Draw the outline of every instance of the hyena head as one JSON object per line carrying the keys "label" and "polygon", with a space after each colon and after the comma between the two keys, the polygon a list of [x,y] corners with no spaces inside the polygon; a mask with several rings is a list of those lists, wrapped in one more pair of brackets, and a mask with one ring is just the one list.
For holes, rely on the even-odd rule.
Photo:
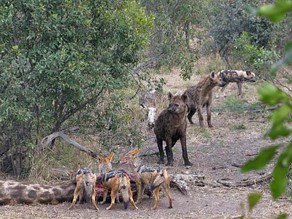
{"label": "hyena head", "polygon": [[84,196],[86,197],[84,197],[86,201],[87,202],[89,203],[91,199],[92,195],[94,191],[96,182],[96,178],[97,178],[95,174],[91,172],[87,172],[89,173],[84,173],[82,177],[84,189]]}
{"label": "hyena head", "polygon": [[177,114],[186,113],[187,111],[187,99],[188,99],[186,94],[180,95],[174,95],[170,92],[168,93],[169,105],[167,109],[168,112],[173,114]]}
{"label": "hyena head", "polygon": [[209,83],[208,87],[212,88],[211,89],[218,85],[222,85],[219,83],[222,83],[220,79],[219,75],[214,72],[211,72],[209,75],[208,79]]}
{"label": "hyena head", "polygon": [[114,155],[113,151],[111,154],[110,154],[106,157],[97,156],[98,158],[98,166],[99,172],[100,174],[104,174],[110,171],[111,169],[112,171],[112,164],[111,162]]}

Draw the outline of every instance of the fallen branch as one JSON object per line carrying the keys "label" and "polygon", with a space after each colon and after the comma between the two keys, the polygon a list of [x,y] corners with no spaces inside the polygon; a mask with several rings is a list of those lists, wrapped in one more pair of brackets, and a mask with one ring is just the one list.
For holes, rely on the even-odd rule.
{"label": "fallen branch", "polygon": [[92,151],[93,150],[88,149],[77,142],[69,137],[69,136],[64,133],[67,132],[74,132],[80,128],[76,127],[73,127],[71,128],[65,129],[58,132],[55,132],[43,138],[40,143],[42,147],[46,147],[51,144],[53,140],[59,137],[61,137],[63,140],[72,145],[79,150],[86,153],[92,157],[95,158],[97,155],[98,154]]}
{"label": "fallen branch", "polygon": [[269,173],[257,179],[253,180],[244,180],[237,182],[226,181],[225,179],[221,179],[217,180],[217,182],[224,186],[229,187],[246,187],[259,184],[264,183],[271,180],[272,176],[272,173]]}

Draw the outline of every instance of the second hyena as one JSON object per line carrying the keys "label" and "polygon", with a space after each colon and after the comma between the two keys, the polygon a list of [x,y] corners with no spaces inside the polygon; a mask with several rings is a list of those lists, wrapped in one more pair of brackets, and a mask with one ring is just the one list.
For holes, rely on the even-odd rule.
{"label": "second hyena", "polygon": [[243,82],[255,82],[256,80],[256,74],[250,71],[236,70],[221,70],[221,71],[217,73],[219,77],[220,81],[220,85],[218,86],[222,87],[221,91],[223,91],[228,84],[234,82],[232,83],[237,83],[238,89],[238,97],[242,97],[242,86]]}
{"label": "second hyena", "polygon": [[198,84],[187,89],[184,93],[188,98],[187,97],[188,101],[187,104],[189,109],[187,117],[190,123],[193,124],[192,117],[195,113],[198,110],[198,114],[200,127],[203,127],[203,114],[202,116],[203,107],[206,106],[207,110],[207,122],[209,127],[213,127],[212,123],[211,122],[211,112],[212,96],[212,92],[213,88],[219,85],[219,76],[213,72],[208,75],[208,76],[201,80]]}
{"label": "second hyena", "polygon": [[188,158],[186,142],[186,133],[187,123],[186,119],[187,109],[187,96],[183,94],[184,95],[174,95],[170,92],[168,95],[169,103],[170,101],[168,108],[161,112],[156,121],[154,127],[154,134],[155,132],[158,147],[160,156],[159,163],[164,163],[164,158],[163,141],[167,142],[165,147],[167,158],[167,165],[173,165],[173,155],[172,148],[179,139],[180,139],[182,150],[182,154],[184,161],[185,166],[192,165]]}

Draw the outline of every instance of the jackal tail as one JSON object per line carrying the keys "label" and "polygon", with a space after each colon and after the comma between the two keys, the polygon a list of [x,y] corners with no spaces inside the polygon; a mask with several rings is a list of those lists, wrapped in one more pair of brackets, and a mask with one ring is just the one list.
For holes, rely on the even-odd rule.
{"label": "jackal tail", "polygon": [[156,188],[165,183],[169,183],[170,178],[168,174],[166,169],[164,169],[159,172],[158,173],[150,187],[151,188],[151,192],[152,191]]}
{"label": "jackal tail", "polygon": [[124,205],[124,209],[127,209],[128,207],[128,205],[130,200],[129,193],[130,185],[131,187],[129,179],[127,175],[123,175],[122,177],[121,175],[120,182],[120,190],[123,200]]}

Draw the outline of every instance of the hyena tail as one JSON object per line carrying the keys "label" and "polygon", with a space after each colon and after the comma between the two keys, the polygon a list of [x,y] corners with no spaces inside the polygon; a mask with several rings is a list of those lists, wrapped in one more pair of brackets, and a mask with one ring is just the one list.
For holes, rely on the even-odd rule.
{"label": "hyena tail", "polygon": [[124,209],[127,209],[128,207],[129,202],[130,198],[129,195],[130,183],[127,176],[126,175],[122,175],[124,176],[121,176],[120,181],[120,190],[123,200],[124,205]]}
{"label": "hyena tail", "polygon": [[162,169],[164,170],[160,170],[154,180],[150,187],[151,191],[153,191],[153,190],[161,185],[166,182],[167,179],[168,181],[169,177],[169,176],[166,170],[167,169]]}

